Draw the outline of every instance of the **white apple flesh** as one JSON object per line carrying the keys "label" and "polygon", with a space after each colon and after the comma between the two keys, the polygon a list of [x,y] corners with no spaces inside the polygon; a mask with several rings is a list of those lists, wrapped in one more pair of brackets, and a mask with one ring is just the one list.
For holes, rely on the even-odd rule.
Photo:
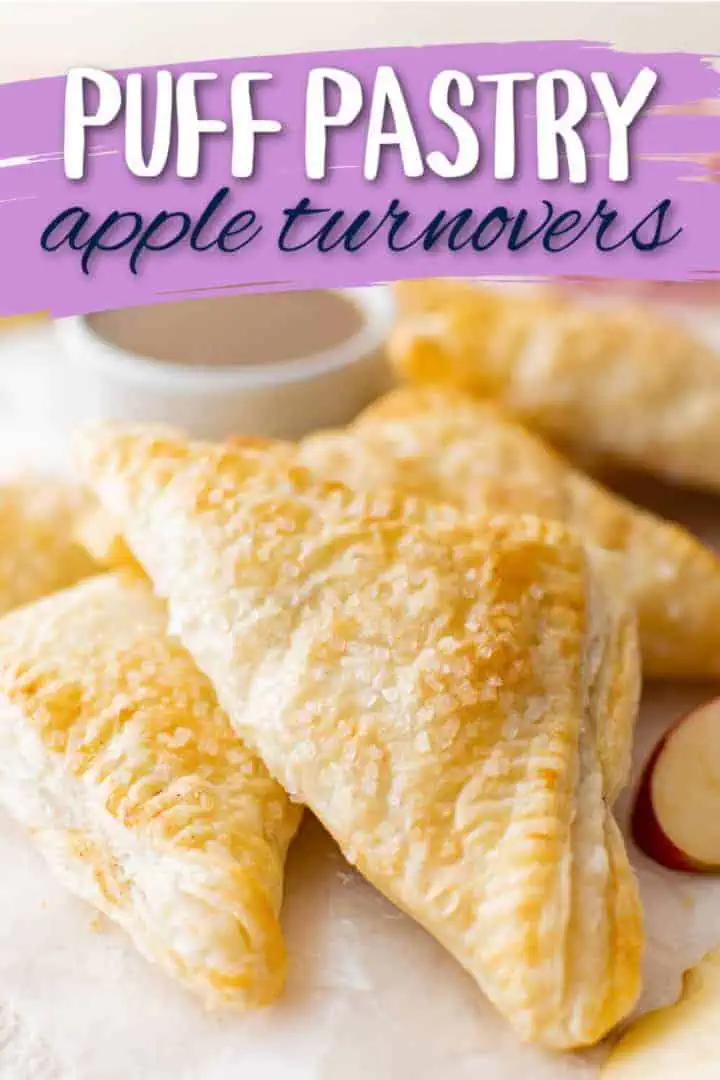
{"label": "white apple flesh", "polygon": [[632,823],[634,839],[640,848],[659,863],[671,869],[700,873],[720,873],[720,699],[715,699],[691,712],[670,729],[657,746],[646,767],[637,796]]}

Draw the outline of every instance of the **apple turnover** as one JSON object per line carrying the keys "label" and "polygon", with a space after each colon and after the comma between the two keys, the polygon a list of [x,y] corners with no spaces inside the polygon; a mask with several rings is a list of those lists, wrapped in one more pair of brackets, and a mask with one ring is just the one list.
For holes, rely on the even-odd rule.
{"label": "apple turnover", "polygon": [[49,477],[28,474],[0,483],[0,614],[68,586],[97,571],[98,567],[74,536],[77,521],[86,512],[87,498],[79,486]]}
{"label": "apple turnover", "polygon": [[639,991],[643,935],[638,889],[608,803],[624,778],[639,684],[634,620],[615,585],[615,559],[600,551],[593,558],[569,528],[530,516],[410,525],[388,516],[358,515],[358,495],[295,464],[284,466],[238,447],[193,443],[148,429],[106,428],[87,435],[79,448],[82,471],[170,608],[172,625],[213,685],[239,736],[258,753],[284,788],[314,811],[362,874],[430,931],[463,965],[523,1038],[561,1049],[594,1043],[631,1010]]}
{"label": "apple turnover", "polygon": [[686,530],[640,509],[596,483],[507,416],[492,402],[481,402],[453,389],[404,387],[390,393],[368,409],[348,430],[315,434],[299,444],[300,461],[324,475],[366,492],[392,486],[408,495],[420,496],[474,515],[526,512],[572,524],[589,543],[617,552],[624,561],[624,586],[638,610],[644,669],[649,675],[668,677],[704,677],[720,675],[720,559]]}
{"label": "apple turnover", "polygon": [[165,608],[140,576],[122,573],[97,576],[0,619],[0,801],[26,827],[64,885],[124,927],[140,950],[211,1005],[254,1006],[276,998],[284,982],[285,952],[279,922],[285,854],[301,813],[233,731],[209,684],[180,644],[167,637]]}
{"label": "apple turnover", "polygon": [[634,297],[599,291],[595,295],[549,286],[490,286],[460,281],[402,283],[396,290],[402,315],[389,348],[397,371],[413,381],[455,386],[480,396],[497,398],[520,419],[572,453],[640,469],[670,480],[720,491],[720,324],[701,310],[644,303]]}

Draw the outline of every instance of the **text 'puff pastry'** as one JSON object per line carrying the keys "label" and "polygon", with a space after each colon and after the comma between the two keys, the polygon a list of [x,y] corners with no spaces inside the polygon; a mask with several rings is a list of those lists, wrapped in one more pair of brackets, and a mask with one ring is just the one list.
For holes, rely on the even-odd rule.
{"label": "text 'puff pastry'", "polygon": [[75,523],[86,510],[87,498],[79,486],[49,477],[27,474],[0,483],[0,614],[72,584],[97,571],[97,566],[74,536]]}
{"label": "text 'puff pastry'", "polygon": [[311,435],[300,444],[300,460],[324,475],[364,490],[391,485],[402,491],[452,505],[466,513],[530,513],[571,523],[587,541],[622,555],[624,587],[638,610],[644,667],[649,675],[671,677],[703,677],[720,675],[720,559],[686,530],[640,509],[597,484],[500,411],[494,402],[481,402],[452,389],[404,387],[390,393],[364,412],[349,430]]}
{"label": "text 'puff pastry'", "polygon": [[0,801],[27,828],[65,886],[122,925],[143,953],[213,1005],[251,1006],[267,1003],[279,993],[285,978],[285,951],[278,919],[282,895],[284,857],[301,815],[257,759],[235,735],[209,684],[180,645],[167,637],[165,609],[140,577],[121,573],[94,578],[0,619]]}
{"label": "text 'puff pastry'", "polygon": [[399,306],[403,313],[389,348],[396,368],[412,381],[451,385],[485,397],[496,397],[520,419],[571,451],[641,469],[662,477],[720,491],[720,351],[712,347],[681,311],[673,318],[671,310],[614,295],[589,297],[576,291],[548,286],[484,287],[473,282],[403,282],[398,288]]}
{"label": "text 'puff pastry'", "polygon": [[[574,535],[562,525],[528,517],[421,528],[354,513],[357,496],[298,467],[264,469],[241,449],[186,442],[139,429],[107,429],[86,435],[80,454],[85,474],[169,606],[174,627],[212,682],[237,731],[258,753],[285,788],[314,811],[365,876],[429,930],[465,967],[522,1036],[556,1048],[594,1043],[631,1009],[639,989],[642,938],[640,902],[621,836],[607,806],[617,780],[597,749],[606,728],[631,727],[637,706],[638,676],[634,622],[605,580],[604,562],[595,565]],[[351,509],[345,521],[338,509],[345,501]]]}

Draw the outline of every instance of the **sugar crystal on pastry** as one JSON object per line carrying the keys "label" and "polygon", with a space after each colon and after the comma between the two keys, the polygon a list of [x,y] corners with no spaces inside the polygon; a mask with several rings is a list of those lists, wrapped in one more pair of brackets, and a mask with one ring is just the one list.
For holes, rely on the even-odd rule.
{"label": "sugar crystal on pastry", "polygon": [[139,576],[121,573],[96,577],[0,619],[0,802],[23,824],[64,885],[120,924],[143,953],[210,1004],[242,1007],[266,1004],[281,992],[286,955],[278,919],[282,895],[284,857],[301,813],[232,730],[209,684],[180,644],[167,637],[165,608]]}
{"label": "sugar crystal on pastry", "polygon": [[87,434],[79,451],[83,472],[172,612],[174,628],[212,684],[238,735],[256,751],[282,786],[313,810],[364,876],[430,931],[463,965],[523,1038],[564,1049],[595,1042],[630,1011],[639,991],[643,934],[637,887],[609,804],[625,780],[639,686],[635,625],[617,586],[615,559],[600,552],[590,555],[573,531],[559,523],[525,517],[449,521],[426,512],[422,524],[404,521],[402,499],[375,516],[370,497],[359,515],[357,494],[297,466],[247,454],[241,447],[218,447],[144,429],[110,428]]}
{"label": "sugar crystal on pastry", "polygon": [[97,571],[97,566],[75,537],[76,522],[87,512],[88,498],[79,485],[51,477],[24,473],[0,483],[0,614],[72,584]]}
{"label": "sugar crystal on pastry", "polygon": [[561,446],[587,459],[613,462],[712,491],[720,490],[720,383],[718,373],[717,325],[714,338],[705,332],[702,312],[679,305],[650,303],[620,292],[578,290],[521,283],[509,287],[450,280],[403,282],[396,289],[401,315],[389,349],[397,371],[413,382],[457,387],[483,398],[495,398],[521,420]]}
{"label": "sugar crystal on pastry", "polygon": [[450,388],[407,387],[394,391],[371,406],[348,430],[318,433],[301,441],[298,458],[323,476],[345,482],[357,490],[371,492],[383,487],[444,507],[472,515],[528,512],[570,523],[589,542],[620,554],[625,565],[624,586],[638,610],[644,669],[650,675],[668,677],[706,677],[720,674],[720,558],[683,528],[631,504],[590,479],[504,413],[494,402],[478,400]]}

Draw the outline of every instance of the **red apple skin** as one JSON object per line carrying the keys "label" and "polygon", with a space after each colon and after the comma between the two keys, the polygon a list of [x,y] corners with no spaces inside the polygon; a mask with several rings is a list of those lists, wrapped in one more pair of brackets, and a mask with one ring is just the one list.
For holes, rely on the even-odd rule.
{"label": "red apple skin", "polygon": [[681,850],[667,837],[658,820],[652,803],[652,782],[656,763],[676,729],[686,721],[692,714],[686,714],[673,724],[659,741],[645,767],[636,796],[631,822],[632,835],[637,846],[648,856],[660,865],[671,870],[691,874],[720,874],[720,866],[705,864],[694,859]]}

